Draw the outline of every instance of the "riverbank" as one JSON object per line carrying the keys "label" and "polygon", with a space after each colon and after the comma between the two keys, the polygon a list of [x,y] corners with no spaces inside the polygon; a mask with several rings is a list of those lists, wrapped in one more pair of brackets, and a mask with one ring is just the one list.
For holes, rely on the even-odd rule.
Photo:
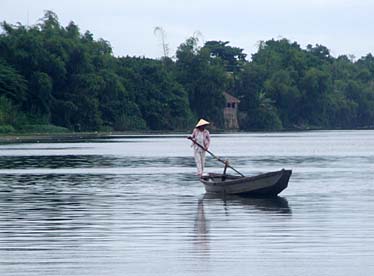
{"label": "riverbank", "polygon": [[68,141],[80,139],[90,139],[100,137],[105,137],[111,134],[108,133],[104,134],[105,133],[57,133],[53,134],[45,133],[33,133],[31,134],[14,134],[4,135],[0,136],[0,143],[12,143],[35,142],[45,142],[60,141],[58,142],[64,141]]}
{"label": "riverbank", "polygon": [[31,133],[27,134],[23,133],[17,134],[4,134],[0,136],[0,143],[4,144],[9,143],[28,143],[51,142],[62,142],[81,141],[98,138],[104,138],[116,136],[120,137],[123,136],[133,136],[156,135],[171,135],[186,134],[190,132],[186,131],[165,132],[155,131],[127,131],[125,132],[80,132],[58,133]]}

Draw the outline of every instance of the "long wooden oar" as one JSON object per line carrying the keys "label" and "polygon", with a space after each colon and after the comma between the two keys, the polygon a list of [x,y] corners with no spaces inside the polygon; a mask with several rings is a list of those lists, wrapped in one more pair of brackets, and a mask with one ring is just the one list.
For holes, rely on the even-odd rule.
{"label": "long wooden oar", "polygon": [[208,150],[191,137],[190,136],[186,138],[190,140],[202,149],[207,152],[214,158],[220,162],[221,162],[226,165],[225,166],[230,168],[237,173],[243,177],[244,177],[244,175],[231,166],[229,165],[227,161],[221,159],[210,151]]}

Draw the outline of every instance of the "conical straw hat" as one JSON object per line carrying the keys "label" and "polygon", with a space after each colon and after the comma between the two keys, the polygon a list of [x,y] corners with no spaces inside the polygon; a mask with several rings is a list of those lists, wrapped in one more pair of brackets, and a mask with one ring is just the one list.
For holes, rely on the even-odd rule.
{"label": "conical straw hat", "polygon": [[203,119],[200,119],[196,126],[196,128],[202,126],[208,125],[211,124],[207,121]]}

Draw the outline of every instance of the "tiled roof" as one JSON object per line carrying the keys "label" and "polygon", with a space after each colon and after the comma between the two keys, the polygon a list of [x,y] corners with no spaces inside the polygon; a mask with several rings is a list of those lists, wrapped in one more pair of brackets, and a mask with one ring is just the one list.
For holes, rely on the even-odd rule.
{"label": "tiled roof", "polygon": [[222,93],[224,94],[226,101],[227,102],[233,103],[232,102],[236,103],[240,103],[240,100],[235,97],[231,95],[226,92]]}

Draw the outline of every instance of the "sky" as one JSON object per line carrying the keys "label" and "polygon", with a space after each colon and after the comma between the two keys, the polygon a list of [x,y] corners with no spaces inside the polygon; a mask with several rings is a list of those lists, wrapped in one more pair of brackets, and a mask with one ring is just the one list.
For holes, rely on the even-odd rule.
{"label": "sky", "polygon": [[330,53],[336,57],[340,55],[353,55],[357,59],[370,53],[374,53],[374,0],[186,0],[73,0],[0,0],[0,21],[14,24],[18,22],[24,25],[34,25],[42,18],[45,10],[51,10],[57,14],[61,25],[66,26],[72,21],[79,26],[81,34],[88,30],[93,34],[95,39],[101,38],[110,42],[115,56],[143,56],[151,58],[160,58],[163,54],[163,50],[160,33],[154,33],[155,27],[161,27],[164,31],[164,37],[169,49],[169,56],[173,57],[179,45],[195,34],[202,46],[204,42],[212,40],[229,41],[231,46],[242,48],[250,60],[251,55],[257,52],[259,42],[268,40],[285,38],[298,43],[303,49],[309,44],[318,44],[323,45],[330,49]]}

